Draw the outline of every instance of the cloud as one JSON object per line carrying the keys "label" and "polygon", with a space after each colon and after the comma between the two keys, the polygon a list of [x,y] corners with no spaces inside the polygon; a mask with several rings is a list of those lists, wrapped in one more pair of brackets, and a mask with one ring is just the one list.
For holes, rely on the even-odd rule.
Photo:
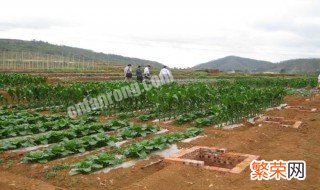
{"label": "cloud", "polygon": [[158,1],[140,0],[132,1],[128,0],[110,1],[94,0],[90,1],[78,0],[75,6],[73,1],[58,0],[50,2],[38,0],[23,1],[17,0],[3,1],[3,9],[0,13],[0,38],[11,38],[28,40],[35,39],[57,44],[61,44],[90,49],[100,52],[117,54],[159,61],[170,66],[186,67],[228,55],[236,55],[272,61],[278,61],[298,57],[310,57],[320,55],[320,0],[263,0],[259,1],[253,0],[229,0],[221,1],[205,0],[201,1],[191,0],[179,0],[175,1],[165,0]]}
{"label": "cloud", "polygon": [[5,20],[1,21],[0,19],[0,31],[8,31],[18,29],[49,29],[55,27],[60,27],[67,26],[70,24],[69,23],[59,20],[51,19],[45,18],[47,19],[35,18],[22,18],[24,19]]}
{"label": "cloud", "polygon": [[305,21],[301,22],[293,20],[278,20],[260,21],[256,23],[255,24],[255,28],[266,31],[271,32],[287,32],[295,34],[303,37],[310,38],[320,35],[320,19],[317,21]]}
{"label": "cloud", "polygon": [[290,51],[294,52],[295,51],[310,53],[310,51],[319,52],[320,48],[320,18],[301,18],[297,19],[281,19],[264,21],[256,22],[253,27],[269,38],[274,40],[271,42],[278,47],[286,48],[288,52]]}

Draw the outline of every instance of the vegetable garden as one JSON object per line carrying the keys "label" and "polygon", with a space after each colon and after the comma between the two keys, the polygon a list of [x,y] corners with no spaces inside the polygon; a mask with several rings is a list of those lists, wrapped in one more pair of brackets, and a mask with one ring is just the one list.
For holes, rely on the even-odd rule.
{"label": "vegetable garden", "polygon": [[[198,136],[203,133],[203,127],[229,125],[239,123],[246,118],[251,118],[263,113],[268,108],[280,105],[287,94],[301,88],[316,87],[317,80],[305,77],[277,78],[260,77],[218,78],[207,83],[183,83],[175,82],[146,90],[140,90],[145,88],[143,84],[128,89],[133,95],[140,88],[139,95],[131,96],[100,109],[95,109],[87,114],[71,119],[66,113],[67,107],[79,103],[85,98],[90,100],[104,93],[109,92],[126,87],[132,83],[118,81],[108,82],[74,82],[59,84],[46,84],[46,78],[20,74],[1,74],[0,79],[0,86],[10,97],[0,94],[1,109],[0,114],[0,152],[5,159],[14,155],[19,155],[15,159],[25,165],[42,164],[49,164],[53,168],[59,167],[61,163],[65,164],[62,170],[68,170],[68,175],[87,174],[109,168],[113,168],[125,162],[132,160],[147,159],[157,150],[164,150],[173,144],[181,143],[182,140]],[[170,127],[164,124],[166,120],[170,120]]]}

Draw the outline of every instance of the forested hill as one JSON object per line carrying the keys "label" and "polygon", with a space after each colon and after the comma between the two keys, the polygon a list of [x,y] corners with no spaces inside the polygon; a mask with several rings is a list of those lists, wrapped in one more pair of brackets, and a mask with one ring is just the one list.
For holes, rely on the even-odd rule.
{"label": "forested hill", "polygon": [[154,61],[144,60],[143,59],[127,57],[119,55],[112,54],[108,54],[95,52],[91,50],[73,47],[61,45],[56,45],[41,41],[29,41],[9,39],[0,39],[0,51],[23,52],[33,52],[43,54],[60,55],[69,56],[71,55],[84,57],[85,59],[94,60],[113,63],[118,64],[122,64],[127,65],[125,64],[140,65],[146,65],[150,64],[154,67],[160,67],[164,64]]}
{"label": "forested hill", "polygon": [[293,59],[277,63],[274,63],[266,61],[252,59],[234,56],[226,56],[228,57],[221,58],[197,65],[193,68],[198,69],[216,69],[222,71],[231,71],[254,72],[266,72],[287,73],[320,73],[320,59],[318,58]]}
{"label": "forested hill", "polygon": [[245,71],[251,71],[249,72],[256,71],[265,71],[265,70],[274,66],[274,64],[270,62],[257,60],[246,58],[234,56],[228,56],[223,58],[222,58],[197,65],[193,68],[200,69],[217,69],[221,71],[230,71],[234,70]]}

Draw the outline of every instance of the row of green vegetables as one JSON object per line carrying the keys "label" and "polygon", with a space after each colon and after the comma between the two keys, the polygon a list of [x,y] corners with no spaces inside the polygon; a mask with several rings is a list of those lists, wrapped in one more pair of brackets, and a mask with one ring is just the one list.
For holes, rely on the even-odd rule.
{"label": "row of green vegetables", "polygon": [[76,120],[72,120],[69,118],[65,118],[53,121],[43,122],[45,123],[29,124],[25,123],[14,127],[7,127],[3,129],[0,130],[0,139],[3,139],[13,137],[14,137],[37,134],[46,132],[51,131],[57,131],[71,128],[75,128],[83,125],[92,123],[96,121],[96,117],[80,117],[82,118]]}
{"label": "row of green vegetables", "polygon": [[[185,85],[177,85],[175,84],[165,85],[158,89],[148,92],[144,99],[150,106],[148,107],[150,111],[148,114],[141,114],[138,118],[142,121],[146,121],[151,119],[176,118],[183,120],[188,112],[191,119],[195,119],[199,117],[203,117],[214,114],[224,115],[226,117],[220,120],[226,121],[235,122],[244,117],[256,115],[266,108],[279,104],[283,99],[286,94],[286,90],[282,87],[268,87],[258,88],[242,85],[229,85],[213,86],[209,84],[201,83],[195,83],[197,84]],[[130,117],[130,111],[127,115]],[[228,113],[227,115],[223,113]]]}
{"label": "row of green vegetables", "polygon": [[18,125],[25,124],[35,124],[48,122],[55,121],[63,119],[68,119],[68,117],[64,115],[55,115],[57,114],[49,115],[42,115],[38,113],[34,112],[30,112],[23,110],[15,111],[17,110],[0,110],[0,129],[4,129],[10,127],[14,127]]}
{"label": "row of green vegetables", "polygon": [[207,111],[201,112],[197,112],[194,114],[181,115],[177,118],[177,122],[180,123],[187,122],[191,120],[195,120],[195,125],[201,127],[216,124],[220,124],[224,123],[228,124],[232,124],[240,122],[244,118],[253,117],[260,113],[264,112],[266,108],[277,106],[282,102],[286,92],[283,88],[279,87],[272,87],[270,88],[243,88],[241,92],[232,91],[221,98],[220,102],[218,102],[210,107]]}
{"label": "row of green vegetables", "polygon": [[105,123],[93,123],[76,125],[67,130],[59,131],[54,131],[42,134],[32,136],[15,138],[11,139],[7,139],[0,141],[0,151],[3,151],[16,149],[48,144],[55,143],[65,140],[69,140],[93,134],[111,131],[132,126],[127,121],[119,120],[112,120]]}
{"label": "row of green vegetables", "polygon": [[91,96],[96,96],[102,93],[106,92],[110,92],[115,89],[118,89],[129,84],[130,83],[124,82],[89,82],[85,83],[79,82],[68,84],[57,84],[49,85],[51,84],[28,85],[16,87],[12,87],[6,88],[6,90],[13,100],[18,103],[22,102],[25,103],[32,102],[35,107],[51,106],[56,105],[65,105],[63,106],[71,105],[83,100],[85,98]]}
{"label": "row of green vegetables", "polygon": [[22,159],[23,162],[37,162],[42,163],[59,158],[62,158],[71,155],[97,149],[101,147],[110,146],[115,146],[115,143],[128,139],[139,137],[143,137],[148,134],[153,133],[161,129],[157,126],[145,125],[139,126],[141,125],[132,125],[123,128],[113,135],[109,135],[105,133],[105,132],[86,136],[79,138],[68,140],[64,140],[61,142],[50,146],[41,150],[32,151],[26,154]]}
{"label": "row of green vegetables", "polygon": [[246,77],[240,76],[231,77],[233,76],[227,77],[223,76],[225,77],[217,77],[217,83],[223,85],[237,84],[238,85],[250,85],[256,87],[261,87],[278,86],[290,88],[299,88],[312,87],[316,87],[317,85],[317,78],[316,76],[312,77],[308,76],[290,77],[285,76],[273,77],[250,76]]}
{"label": "row of green vegetables", "polygon": [[[227,82],[235,82],[238,84],[251,84],[259,87],[264,86],[278,86],[280,85],[285,87],[298,88],[302,88],[308,86],[316,87],[317,81],[316,77],[304,76],[299,76],[297,77],[289,76],[267,77],[263,76],[224,76],[220,77],[215,77],[218,81]],[[31,75],[27,74],[12,73],[10,74],[0,74],[0,88],[8,86],[21,86],[31,84],[37,84],[41,83],[42,84],[46,83],[46,77],[40,76]]]}
{"label": "row of green vegetables", "polygon": [[14,73],[12,74],[0,74],[0,88],[2,88],[8,86],[18,86],[30,84],[34,84],[45,83],[47,79],[45,78],[47,77],[29,75],[27,74],[22,74]]}
{"label": "row of green vegetables", "polygon": [[[138,119],[145,120],[156,118],[178,118],[178,122],[184,120],[188,121],[197,119],[198,126],[205,125],[209,125],[209,123],[226,122],[233,123],[239,121],[244,117],[256,115],[267,107],[273,106],[281,102],[286,92],[282,86],[290,86],[298,87],[308,85],[311,79],[303,78],[294,78],[286,79],[272,78],[268,79],[264,78],[259,79],[255,78],[242,78],[238,80],[222,80],[213,85],[206,83],[197,83],[185,85],[180,85],[175,83],[164,85],[159,88],[153,88],[152,90],[141,92],[140,96],[129,97],[121,101],[116,102],[103,110],[102,113],[109,114],[120,113],[124,111],[132,111],[140,109],[148,109],[153,111],[150,114],[142,115]],[[41,102],[60,99],[60,104],[70,105],[71,102],[76,103],[84,97],[94,97],[104,91],[108,92],[130,84],[121,82],[105,83],[93,82],[95,83],[74,83],[70,85],[46,85],[33,86],[36,90],[27,89],[19,91],[22,93],[21,97],[28,99],[26,94],[30,94],[30,99]],[[51,96],[47,96],[47,91],[42,89],[48,88]],[[200,117],[205,117],[209,116],[208,118],[198,119]],[[33,92],[38,92],[36,97]],[[142,84],[138,88],[143,89]],[[63,95],[62,98],[57,98]]]}
{"label": "row of green vegetables", "polygon": [[0,109],[4,110],[8,110],[13,109],[18,111],[19,110],[27,110],[39,112],[40,111],[49,111],[53,113],[62,112],[66,111],[65,110],[65,106],[59,105],[61,106],[48,106],[44,105],[44,106],[39,104],[39,102],[22,102],[20,103],[10,104],[6,103],[1,106],[0,105]]}
{"label": "row of green vegetables", "polygon": [[[88,83],[74,82],[76,83],[64,84],[56,84],[52,85],[46,84],[39,84],[37,85],[33,84],[15,87],[10,87],[6,89],[9,94],[16,102],[28,103],[32,102],[33,107],[38,107],[57,105],[61,105],[65,107],[77,103],[85,98],[95,97],[106,92],[111,92],[115,89],[121,89],[122,87],[129,86],[131,83],[123,82],[86,82]],[[280,87],[301,88],[309,86],[313,87],[316,86],[317,82],[316,78],[299,77],[291,78],[285,78],[279,77],[275,78],[257,77],[244,78],[238,77],[240,78],[218,79],[214,84],[206,84],[212,88],[212,85],[216,87],[234,86],[238,86],[267,87]],[[115,105],[109,107],[110,112],[117,112],[125,110],[134,110],[147,107],[149,108],[154,101],[155,97],[158,93],[167,93],[166,88],[155,88],[149,91],[141,92],[141,96],[133,96],[119,102],[115,102]],[[179,86],[175,88],[182,91],[188,91],[190,86],[190,91],[193,91],[194,87],[200,85],[197,83],[184,85],[174,84],[169,86]],[[144,89],[143,84],[140,84],[139,88]],[[134,87],[132,91],[137,90]]]}
{"label": "row of green vegetables", "polygon": [[[108,111],[113,110],[109,113],[118,113],[124,111],[133,111],[141,108],[153,110],[149,115],[142,115],[138,118],[142,120],[147,120],[155,117],[160,118],[176,118],[184,120],[195,119],[200,116],[204,117],[210,115],[210,122],[208,122],[208,118],[204,118],[203,120],[198,120],[199,125],[206,125],[209,123],[226,122],[234,123],[239,121],[244,117],[252,116],[257,114],[267,107],[273,106],[279,104],[282,100],[286,93],[285,88],[277,86],[257,88],[246,85],[235,84],[223,85],[214,85],[203,83],[198,83],[186,85],[179,85],[175,83],[161,86],[160,88],[155,88],[149,91],[146,91],[139,96],[129,97],[119,102],[115,102],[112,106],[108,107]],[[189,115],[185,115],[185,113],[189,113]],[[94,84],[101,84],[99,83],[91,83]],[[100,91],[97,89],[96,93]],[[108,85],[114,84],[113,82]]]}
{"label": "row of green vegetables", "polygon": [[257,88],[239,85],[223,86],[212,88],[208,85],[204,84],[200,84],[196,86],[190,86],[185,91],[174,89],[176,86],[166,86],[166,88],[172,88],[167,90],[167,93],[158,93],[159,103],[155,105],[156,109],[152,110],[149,114],[143,114],[138,117],[141,121],[145,121],[157,118],[164,119],[175,118],[176,123],[180,124],[195,120],[198,127],[199,126],[203,126],[211,124],[216,124],[224,122],[234,123],[239,122],[242,118],[254,116],[262,112],[265,108],[272,107],[281,103],[287,91],[281,87],[271,87]]}
{"label": "row of green vegetables", "polygon": [[95,155],[91,155],[83,159],[76,163],[72,164],[70,172],[69,171],[70,175],[75,175],[80,173],[84,174],[91,173],[95,171],[100,170],[104,168],[119,165],[127,159],[138,158],[146,158],[152,151],[159,150],[163,149],[176,142],[188,138],[194,137],[200,134],[202,130],[198,128],[188,128],[184,133],[180,132],[173,132],[163,135],[155,136],[154,138],[131,144],[125,146],[108,152],[103,152]]}

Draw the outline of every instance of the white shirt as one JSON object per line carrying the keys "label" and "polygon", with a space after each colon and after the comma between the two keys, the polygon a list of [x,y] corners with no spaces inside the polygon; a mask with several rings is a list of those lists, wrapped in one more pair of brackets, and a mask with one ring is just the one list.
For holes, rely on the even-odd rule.
{"label": "white shirt", "polygon": [[171,75],[170,71],[166,68],[162,68],[160,71],[160,75]]}
{"label": "white shirt", "polygon": [[144,70],[144,75],[150,75],[150,72],[149,67],[145,67]]}
{"label": "white shirt", "polygon": [[319,82],[320,80],[320,75],[319,73],[318,80]]}
{"label": "white shirt", "polygon": [[127,73],[132,73],[132,71],[131,67],[127,66],[124,68],[124,75],[125,77]]}

